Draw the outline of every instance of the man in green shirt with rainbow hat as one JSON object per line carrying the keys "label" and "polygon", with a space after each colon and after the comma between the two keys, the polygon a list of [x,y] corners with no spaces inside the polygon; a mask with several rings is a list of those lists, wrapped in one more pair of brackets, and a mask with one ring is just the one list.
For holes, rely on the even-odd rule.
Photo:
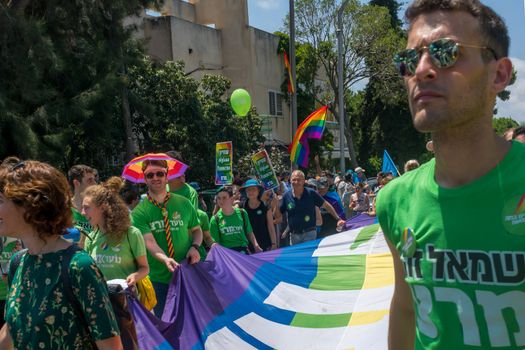
{"label": "man in green shirt with rainbow hat", "polygon": [[476,0],[415,0],[405,11],[409,26],[407,48],[395,56],[394,61],[406,85],[413,122],[417,130],[431,134],[435,156],[431,161],[393,181],[378,193],[376,213],[393,255],[396,283],[390,312],[389,349],[525,349],[525,146],[516,142],[509,142],[496,135],[491,125],[496,96],[506,88],[512,75],[512,64],[508,57],[509,38],[504,21],[491,9]]}
{"label": "man in green shirt with rainbow hat", "polygon": [[163,311],[170,282],[174,271],[182,260],[186,258],[190,264],[195,264],[200,260],[199,249],[203,237],[196,210],[187,198],[171,193],[166,190],[168,167],[166,160],[145,160],[142,165],[146,185],[148,186],[148,192],[146,198],[132,210],[132,224],[142,232],[148,252],[147,256],[150,269],[149,275],[156,293],[158,302],[154,309],[156,315],[160,317]]}

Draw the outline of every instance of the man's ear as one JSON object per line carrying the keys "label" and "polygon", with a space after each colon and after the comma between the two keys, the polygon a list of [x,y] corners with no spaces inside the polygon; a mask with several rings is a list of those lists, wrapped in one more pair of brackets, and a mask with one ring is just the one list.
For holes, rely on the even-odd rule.
{"label": "man's ear", "polygon": [[505,57],[500,59],[496,62],[496,66],[492,81],[491,82],[493,90],[497,94],[504,90],[508,85],[511,79],[513,70],[513,66],[511,60],[507,57]]}

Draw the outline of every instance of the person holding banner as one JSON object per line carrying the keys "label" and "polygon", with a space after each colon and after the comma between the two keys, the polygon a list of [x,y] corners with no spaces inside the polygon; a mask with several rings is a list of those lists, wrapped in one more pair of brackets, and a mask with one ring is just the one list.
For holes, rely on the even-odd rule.
{"label": "person holding banner", "polygon": [[203,239],[203,235],[195,209],[189,200],[181,196],[167,192],[166,188],[168,169],[168,164],[166,160],[147,160],[143,161],[142,166],[145,182],[148,187],[146,198],[132,211],[132,218],[133,226],[137,227],[143,235],[148,253],[147,257],[150,268],[150,276],[157,298],[158,302],[154,309],[156,315],[161,316],[164,308],[169,285],[174,270],[178,267],[180,262],[186,258],[190,264],[196,264],[200,259],[199,249]]}
{"label": "person holding banner", "polygon": [[342,227],[346,222],[340,219],[339,216],[331,204],[324,200],[315,190],[305,187],[305,176],[303,172],[299,170],[295,170],[291,176],[292,190],[285,193],[280,206],[280,210],[282,214],[287,213],[288,227],[291,234],[290,240],[290,244],[293,245],[316,239],[317,235],[316,220],[316,207],[327,209],[328,213],[337,221],[336,227]]}
{"label": "person holding banner", "polygon": [[263,251],[259,245],[253,231],[248,215],[244,209],[233,206],[233,191],[230,185],[220,188],[217,194],[217,201],[220,208],[216,214],[212,218],[210,222],[210,232],[214,240],[221,245],[227,248],[235,250],[244,254],[249,254],[248,239],[252,245],[256,253]]}
{"label": "person holding banner", "polygon": [[241,189],[245,191],[247,199],[243,204],[243,208],[247,213],[257,241],[264,251],[275,249],[277,248],[275,227],[273,214],[271,209],[266,206],[261,200],[261,192],[263,191],[263,187],[254,178],[246,181]]}
{"label": "person holding banner", "polygon": [[492,126],[494,106],[498,94],[506,89],[513,74],[512,63],[508,57],[509,39],[507,28],[502,18],[478,0],[416,0],[407,9],[405,15],[408,21],[407,49],[395,55],[394,62],[405,83],[414,126],[419,132],[431,134],[435,158],[395,180],[379,192],[377,200],[377,215],[393,256],[395,275],[395,288],[391,304],[389,327],[389,349],[523,349],[525,345],[525,257],[525,145],[507,141],[496,134]]}

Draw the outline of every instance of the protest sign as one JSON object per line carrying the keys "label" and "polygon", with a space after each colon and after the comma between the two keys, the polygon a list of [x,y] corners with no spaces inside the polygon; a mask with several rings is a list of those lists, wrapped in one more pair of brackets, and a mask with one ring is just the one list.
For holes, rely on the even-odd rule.
{"label": "protest sign", "polygon": [[265,190],[276,189],[279,185],[279,183],[274,170],[271,164],[271,161],[266,151],[267,150],[262,150],[252,155],[252,162],[260,181],[262,184]]}
{"label": "protest sign", "polygon": [[233,154],[232,144],[231,140],[226,142],[220,142],[216,144],[216,168],[215,185],[231,185],[233,182],[232,166]]}

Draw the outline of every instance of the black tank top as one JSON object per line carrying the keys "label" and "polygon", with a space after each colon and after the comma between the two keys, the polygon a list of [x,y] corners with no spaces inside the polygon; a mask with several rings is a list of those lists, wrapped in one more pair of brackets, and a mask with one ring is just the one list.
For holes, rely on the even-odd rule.
{"label": "black tank top", "polygon": [[243,208],[247,211],[248,215],[254,234],[259,245],[265,251],[271,248],[271,240],[269,234],[266,215],[267,215],[267,207],[261,202],[257,208],[253,209],[249,207],[248,200],[244,202]]}

